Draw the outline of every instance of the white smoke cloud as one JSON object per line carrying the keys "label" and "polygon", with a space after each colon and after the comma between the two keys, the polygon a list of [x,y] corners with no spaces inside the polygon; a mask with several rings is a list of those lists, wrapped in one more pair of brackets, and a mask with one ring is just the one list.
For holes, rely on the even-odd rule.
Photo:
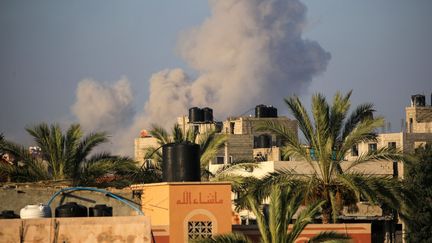
{"label": "white smoke cloud", "polygon": [[[188,107],[197,106],[208,106],[213,108],[216,118],[223,119],[231,115],[238,115],[260,103],[279,106],[288,94],[301,94],[314,77],[326,69],[330,56],[317,42],[302,38],[302,32],[305,26],[306,7],[298,0],[210,0],[211,14],[200,26],[184,32],[180,37],[178,48],[180,55],[198,74],[196,78],[191,78],[181,69],[164,70],[153,75],[150,79],[150,94],[142,112],[136,117],[132,125],[122,133],[122,137],[118,139],[129,154],[133,148],[133,138],[137,136],[140,129],[149,127],[151,123],[169,126],[173,124],[179,115],[187,114]],[[93,112],[87,112],[78,117],[85,119]],[[119,124],[108,112],[113,124]],[[123,107],[112,109],[106,108],[110,111]]]}
{"label": "white smoke cloud", "polygon": [[[174,75],[182,80],[173,80],[169,74],[170,80],[164,80],[160,75],[152,76],[150,94],[162,89],[159,85],[175,90],[163,92],[167,93],[174,92],[178,96],[183,97],[181,110],[178,104],[171,104],[169,97],[161,96],[156,99],[149,99],[146,105],[146,111],[154,110],[161,103],[176,105],[175,113],[171,112],[165,114],[159,113],[154,121],[158,121],[162,117],[170,118],[185,113],[190,106],[209,106],[214,108],[217,117],[224,118],[228,115],[237,115],[260,103],[264,103],[276,105],[281,103],[283,98],[289,93],[301,93],[314,76],[324,71],[330,58],[330,54],[323,50],[318,43],[303,39],[302,34],[305,24],[306,7],[297,0],[273,0],[269,1],[253,0],[229,0],[219,1],[215,0],[210,2],[212,14],[202,25],[183,33],[179,42],[179,51],[184,60],[193,68],[198,71],[199,75],[193,82],[184,79],[185,75]],[[166,87],[166,82],[184,83],[183,88]],[[179,70],[165,71],[165,73],[174,72],[179,72]]]}
{"label": "white smoke cloud", "polygon": [[96,80],[87,79],[80,81],[76,93],[76,103],[71,107],[72,111],[77,118],[79,122],[86,130],[93,131],[106,131],[113,133],[119,129],[128,125],[131,121],[134,115],[134,111],[132,105],[133,97],[128,80],[124,78],[111,85],[94,81]]}

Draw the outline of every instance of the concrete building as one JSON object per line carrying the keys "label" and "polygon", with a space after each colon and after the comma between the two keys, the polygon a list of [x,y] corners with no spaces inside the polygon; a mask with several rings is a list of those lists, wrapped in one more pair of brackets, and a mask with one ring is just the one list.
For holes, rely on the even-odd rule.
{"label": "concrete building", "polygon": [[[292,132],[297,135],[297,121],[275,114],[262,114],[258,110],[258,105],[255,116],[231,117],[222,122],[213,121],[212,114],[207,116],[211,117],[204,120],[196,117],[193,112],[196,107],[192,108],[189,112],[189,116],[184,115],[177,119],[177,123],[184,132],[186,132],[192,129],[199,135],[209,131],[215,130],[220,134],[227,135],[227,141],[224,147],[218,151],[217,155],[210,164],[228,164],[237,161],[249,161],[258,160],[262,161],[269,160],[281,160],[279,150],[282,140],[274,134],[268,132],[258,131],[258,126],[265,121],[270,121],[281,125]],[[158,148],[157,140],[146,133],[141,133],[140,137],[135,139],[135,160],[143,163],[146,148],[151,147]],[[274,108],[261,105],[261,108],[274,109]]]}

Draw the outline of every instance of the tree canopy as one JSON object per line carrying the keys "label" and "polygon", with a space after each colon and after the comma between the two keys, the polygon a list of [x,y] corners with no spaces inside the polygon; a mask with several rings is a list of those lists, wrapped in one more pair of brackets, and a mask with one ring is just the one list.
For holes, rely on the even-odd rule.
{"label": "tree canopy", "polygon": [[338,92],[330,105],[322,94],[316,94],[312,97],[311,118],[305,107],[297,96],[286,98],[285,102],[290,112],[298,122],[298,126],[304,137],[304,141],[300,140],[293,132],[278,124],[270,121],[265,122],[260,126],[260,130],[268,130],[282,137],[285,142],[281,149],[285,158],[292,157],[307,162],[312,173],[305,175],[299,175],[292,171],[283,170],[275,172],[262,179],[256,193],[266,196],[265,192],[271,184],[289,184],[293,179],[304,181],[298,189],[303,191],[306,196],[305,200],[312,203],[318,200],[325,200],[321,206],[323,222],[328,224],[331,220],[335,223],[344,205],[354,206],[362,197],[373,204],[386,205],[403,213],[407,213],[407,192],[399,180],[390,176],[382,176],[370,175],[354,169],[359,165],[383,160],[394,161],[403,159],[403,155],[395,149],[385,147],[360,154],[353,162],[344,160],[353,147],[362,142],[376,142],[375,130],[383,124],[383,118],[373,116],[374,109],[372,104],[364,104],[357,106],[349,115],[351,91],[344,95]]}
{"label": "tree canopy", "polygon": [[432,240],[432,145],[427,144],[416,149],[412,159],[406,163],[405,170],[406,184],[409,190],[413,191],[415,193],[418,204],[413,214],[411,219],[407,221],[409,230],[408,231],[407,237],[410,242],[426,242]]}
{"label": "tree canopy", "polygon": [[40,152],[33,154],[24,146],[5,140],[1,143],[1,149],[10,154],[15,158],[15,165],[2,165],[2,171],[7,174],[12,181],[23,182],[45,180],[72,180],[73,184],[78,185],[87,184],[95,184],[97,179],[105,175],[119,176],[129,174],[137,169],[134,161],[127,157],[115,156],[105,152],[97,153],[92,153],[96,147],[108,141],[108,135],[104,132],[99,132],[84,134],[79,124],[72,124],[64,133],[58,124],[49,125],[44,123],[32,127],[26,128],[27,132],[32,136],[36,146],[40,148]]}

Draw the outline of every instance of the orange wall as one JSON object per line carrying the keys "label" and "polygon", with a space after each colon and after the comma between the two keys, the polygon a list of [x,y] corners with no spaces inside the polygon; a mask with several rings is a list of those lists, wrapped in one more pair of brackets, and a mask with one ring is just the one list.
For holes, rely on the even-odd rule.
{"label": "orange wall", "polygon": [[[298,238],[296,243],[303,243],[308,241],[312,237],[318,234],[323,231],[335,231],[342,234],[346,234],[353,238],[351,242],[356,243],[371,243],[371,224],[364,223],[360,224],[311,224],[307,225]],[[257,225],[235,225],[233,227],[233,231],[242,233],[249,237],[254,242],[260,242],[261,237]],[[293,226],[289,225],[289,230]]]}
{"label": "orange wall", "polygon": [[231,187],[230,183],[194,182],[183,182],[181,183],[159,183],[142,185],[142,209],[146,215],[151,217],[152,226],[163,225],[168,225],[169,236],[170,242],[187,242],[188,221],[212,221],[213,234],[218,234],[231,232],[231,220],[232,216],[231,203]]}

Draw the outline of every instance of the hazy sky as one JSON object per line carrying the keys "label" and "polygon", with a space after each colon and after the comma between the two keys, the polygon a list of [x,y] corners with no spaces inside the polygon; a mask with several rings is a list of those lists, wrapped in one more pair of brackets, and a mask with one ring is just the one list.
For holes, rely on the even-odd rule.
{"label": "hazy sky", "polygon": [[[0,118],[0,131],[9,139],[29,144],[24,127],[41,122],[68,124],[80,120],[73,106],[81,105],[78,93],[86,90],[84,79],[96,90],[111,93],[122,95],[116,105],[132,117],[120,122],[131,124],[134,116],[142,111],[149,98],[149,81],[153,74],[165,69],[181,68],[193,79],[202,74],[199,64],[192,65],[194,58],[179,52],[179,35],[188,38],[190,28],[202,25],[212,14],[209,3],[203,0],[162,1],[158,0],[130,0],[126,1],[104,0],[41,0],[35,1],[13,0],[0,0],[0,69],[2,114]],[[353,103],[373,102],[378,110],[392,125],[392,131],[400,130],[400,119],[404,117],[404,107],[409,105],[410,95],[420,93],[427,95],[427,104],[431,103],[432,81],[432,2],[427,0],[338,0],[302,0],[307,9],[305,24],[302,28],[302,38],[316,41],[324,51],[331,55],[322,72],[317,69],[312,79],[301,92],[286,90],[286,94],[299,93],[305,100],[309,100],[312,93],[319,92],[332,96],[336,90],[346,91],[353,89]],[[285,107],[278,107],[281,114],[286,111]],[[109,124],[111,129],[117,129],[115,125]],[[231,22],[226,21],[227,29]],[[277,94],[282,101],[283,95]]]}

